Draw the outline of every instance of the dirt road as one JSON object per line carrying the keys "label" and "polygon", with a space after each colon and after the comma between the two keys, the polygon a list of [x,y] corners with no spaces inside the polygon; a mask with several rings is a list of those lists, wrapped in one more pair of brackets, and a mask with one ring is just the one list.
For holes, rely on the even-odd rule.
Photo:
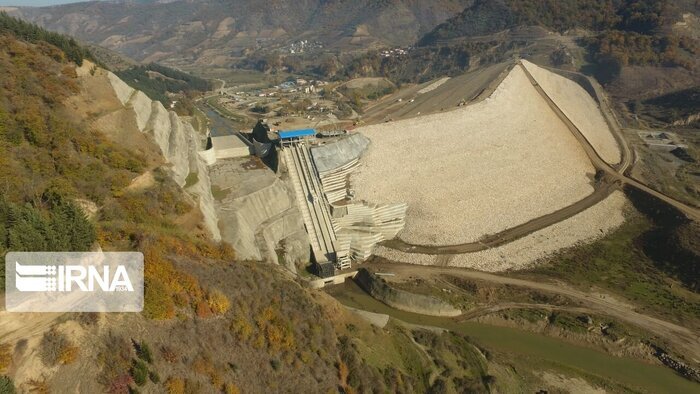
{"label": "dirt road", "polygon": [[[624,175],[624,172],[629,164],[629,158],[623,158],[631,153],[628,146],[626,150],[623,148],[623,156],[622,163],[628,163],[622,166],[617,170],[603,160],[582,133],[560,109],[541,87],[527,69],[521,65],[527,76],[535,88],[558,116],[566,125],[575,137],[580,143],[595,168],[606,173],[610,178],[638,189],[659,199],[674,207],[683,213],[690,219],[700,221],[700,210],[696,209],[676,200]],[[622,139],[619,129],[617,129],[617,133]]]}
{"label": "dirt road", "polygon": [[379,271],[395,274],[394,280],[416,276],[423,278],[438,278],[445,274],[453,276],[479,280],[506,285],[512,285],[565,296],[584,305],[586,309],[630,323],[666,340],[680,349],[685,351],[687,355],[697,363],[700,363],[700,337],[693,330],[676,324],[639,313],[634,310],[634,306],[605,295],[586,292],[572,288],[562,282],[553,282],[533,281],[508,277],[477,271],[455,268],[393,263],[373,263],[372,267]]}
{"label": "dirt road", "polygon": [[477,252],[508,243],[569,218],[595,205],[604,199],[617,188],[624,184],[634,187],[663,201],[674,207],[683,213],[690,219],[700,221],[700,211],[661,193],[624,174],[632,163],[632,151],[623,136],[612,111],[607,104],[607,99],[599,85],[594,81],[589,80],[593,88],[605,118],[621,148],[621,161],[613,167],[606,162],[600,157],[591,144],[574,124],[559,108],[541,87],[524,66],[518,64],[524,71],[530,81],[538,92],[567,127],[579,142],[594,167],[602,174],[593,193],[581,200],[567,207],[495,234],[487,236],[479,241],[454,245],[444,245],[436,246],[412,244],[399,239],[383,242],[383,246],[409,253],[440,255],[460,254]]}

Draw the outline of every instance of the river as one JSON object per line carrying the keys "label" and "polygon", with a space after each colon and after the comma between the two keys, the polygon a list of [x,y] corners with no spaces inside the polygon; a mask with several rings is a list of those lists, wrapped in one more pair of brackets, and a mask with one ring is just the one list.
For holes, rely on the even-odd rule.
{"label": "river", "polygon": [[487,349],[498,350],[515,356],[534,357],[540,360],[560,365],[567,369],[579,370],[589,375],[593,375],[605,380],[616,382],[637,391],[656,393],[700,393],[700,385],[681,377],[668,368],[644,363],[638,360],[624,357],[616,357],[594,349],[583,347],[542,335],[525,331],[473,322],[459,322],[451,318],[427,316],[396,310],[374,299],[358,287],[351,279],[344,284],[326,288],[326,291],[344,305],[372,312],[385,314],[402,321],[413,324],[438,327],[468,335],[476,343]]}

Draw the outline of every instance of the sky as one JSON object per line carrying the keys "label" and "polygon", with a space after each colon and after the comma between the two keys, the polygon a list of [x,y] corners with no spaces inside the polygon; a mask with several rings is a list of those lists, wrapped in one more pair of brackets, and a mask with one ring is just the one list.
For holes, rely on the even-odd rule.
{"label": "sky", "polygon": [[0,6],[42,6],[62,4],[70,3],[74,3],[88,0],[0,0]]}

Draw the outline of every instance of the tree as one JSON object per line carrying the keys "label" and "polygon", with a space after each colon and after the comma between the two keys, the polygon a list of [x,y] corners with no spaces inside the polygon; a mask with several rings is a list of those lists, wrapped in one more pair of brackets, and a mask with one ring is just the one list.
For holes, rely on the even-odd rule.
{"label": "tree", "polygon": [[0,376],[0,393],[5,394],[15,394],[16,390],[13,382],[9,377],[5,376]]}

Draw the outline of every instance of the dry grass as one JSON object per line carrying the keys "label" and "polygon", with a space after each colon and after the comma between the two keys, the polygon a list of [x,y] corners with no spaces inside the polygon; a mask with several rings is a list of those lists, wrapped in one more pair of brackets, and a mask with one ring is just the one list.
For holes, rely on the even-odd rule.
{"label": "dry grass", "polygon": [[373,141],[351,181],[358,197],[376,203],[407,202],[409,206],[406,227],[400,238],[413,243],[439,245],[476,241],[484,235],[498,232],[567,206],[581,199],[593,191],[590,180],[594,170],[580,145],[534,89],[520,67],[515,67],[490,98],[480,103],[445,113],[365,127],[359,130]]}

